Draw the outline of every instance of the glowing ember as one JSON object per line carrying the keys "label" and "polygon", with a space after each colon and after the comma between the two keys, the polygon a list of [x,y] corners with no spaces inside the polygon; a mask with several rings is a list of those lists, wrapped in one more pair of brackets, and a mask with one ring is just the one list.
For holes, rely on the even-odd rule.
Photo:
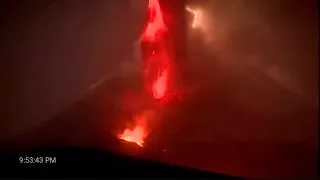
{"label": "glowing ember", "polygon": [[156,99],[161,99],[165,96],[167,89],[167,80],[168,76],[167,75],[167,71],[163,71],[161,74],[159,71],[158,76],[152,87],[153,97]]}
{"label": "glowing ember", "polygon": [[143,147],[144,140],[147,134],[144,129],[143,127],[138,126],[131,130],[130,129],[126,129],[123,133],[123,134],[118,135],[118,138],[126,141],[135,143],[141,147]]}

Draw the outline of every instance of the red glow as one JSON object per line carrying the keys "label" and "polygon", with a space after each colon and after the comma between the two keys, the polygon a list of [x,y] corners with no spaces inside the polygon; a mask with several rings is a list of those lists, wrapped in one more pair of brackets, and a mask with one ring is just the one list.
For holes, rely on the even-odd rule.
{"label": "red glow", "polygon": [[[164,35],[166,28],[163,17],[163,13],[161,10],[160,5],[158,0],[149,0],[148,8],[149,12],[149,18],[147,26],[145,31],[143,35],[144,39],[145,40],[151,43],[159,43],[158,49],[162,53],[157,53],[154,49],[152,55],[156,57],[148,57],[146,64],[153,64],[152,61],[156,60],[157,67],[155,69],[158,71],[156,77],[151,77],[152,81],[152,94],[155,99],[161,99],[165,97],[168,87],[168,75],[169,71],[168,64],[168,58],[169,56],[167,50],[167,45],[164,39]],[[148,73],[148,76],[152,76],[153,73]],[[145,71],[150,72],[150,68]]]}
{"label": "red glow", "polygon": [[155,119],[155,112],[151,110],[145,110],[140,113],[139,113],[132,117],[135,124],[134,128],[126,128],[122,133],[118,135],[118,138],[129,142],[132,142],[140,146],[141,147],[143,147],[144,141],[148,134],[148,123],[153,120]]}
{"label": "red glow", "polygon": [[153,84],[152,87],[153,97],[156,99],[163,99],[161,98],[165,97],[167,89],[167,77],[168,79],[167,71],[162,71],[164,72],[158,72],[158,75],[156,80]]}
{"label": "red glow", "polygon": [[163,18],[163,14],[160,7],[158,0],[149,0],[148,8],[149,12],[149,18],[147,26],[143,35],[144,38],[146,38],[151,41],[155,40],[156,38],[159,34],[160,33],[166,29],[166,27]]}
{"label": "red glow", "polygon": [[144,139],[146,136],[146,135],[145,131],[143,127],[138,126],[133,129],[126,129],[122,134],[118,135],[118,138],[126,141],[135,143],[141,147],[143,147]]}
{"label": "red glow", "polygon": [[[168,45],[164,38],[166,28],[163,17],[163,14],[161,10],[160,5],[158,0],[149,0],[148,8],[149,12],[149,18],[147,26],[142,36],[142,40],[152,45],[148,48],[154,47],[149,51],[153,53],[150,56],[146,58],[145,65],[146,69],[143,70],[148,73],[144,73],[145,87],[147,87],[147,91],[149,92],[151,86],[152,94],[153,98],[158,100],[161,99],[166,99],[166,94],[168,90],[168,81],[170,73],[169,69],[170,56],[167,50]],[[138,122],[136,126],[132,129],[126,128],[122,134],[118,135],[118,138],[129,142],[133,142],[143,148],[144,139],[148,136],[148,130],[147,126],[150,121],[154,119],[154,113],[147,112],[141,113],[143,114],[134,118],[135,122]]]}

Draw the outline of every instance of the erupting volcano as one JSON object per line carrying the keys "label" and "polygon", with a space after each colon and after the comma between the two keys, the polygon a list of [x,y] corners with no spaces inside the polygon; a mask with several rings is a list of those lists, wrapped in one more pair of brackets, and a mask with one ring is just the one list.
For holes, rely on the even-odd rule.
{"label": "erupting volcano", "polygon": [[[150,94],[154,100],[160,100],[164,98],[168,92],[168,82],[170,73],[169,62],[170,60],[167,47],[168,46],[165,40],[166,32],[167,27],[163,18],[163,13],[160,7],[160,4],[158,0],[149,0],[148,9],[148,21],[146,27],[141,36],[141,45],[146,42],[148,51],[153,53],[148,54],[143,61],[145,67],[142,73],[144,80],[144,93]],[[141,119],[135,120],[137,121],[135,127],[125,129],[123,133],[118,135],[118,138],[126,141],[135,143],[141,147],[143,147],[144,140],[147,136],[147,125],[153,118],[150,116],[143,116],[142,119],[143,123],[141,125]],[[141,51],[144,51],[143,47]]]}

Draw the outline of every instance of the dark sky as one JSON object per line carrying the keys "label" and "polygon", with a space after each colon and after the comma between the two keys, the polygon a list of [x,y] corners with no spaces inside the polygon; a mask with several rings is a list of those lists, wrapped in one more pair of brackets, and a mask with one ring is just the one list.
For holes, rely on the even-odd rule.
{"label": "dark sky", "polygon": [[1,51],[2,76],[4,84],[2,89],[5,100],[1,121],[1,138],[5,135],[14,134],[24,128],[25,125],[31,126],[51,117],[81,97],[87,92],[90,85],[106,74],[116,73],[121,63],[132,50],[132,44],[138,37],[140,33],[145,14],[136,9],[131,8],[131,2],[126,0],[92,1],[81,0],[51,1],[47,0],[39,1],[4,1],[1,7]]}

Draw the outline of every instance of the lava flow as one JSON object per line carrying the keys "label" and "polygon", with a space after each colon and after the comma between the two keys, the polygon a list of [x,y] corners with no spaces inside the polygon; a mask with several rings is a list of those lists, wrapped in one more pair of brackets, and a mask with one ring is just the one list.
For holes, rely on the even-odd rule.
{"label": "lava flow", "polygon": [[[166,44],[164,40],[164,35],[166,28],[164,21],[162,12],[158,0],[149,0],[148,8],[149,16],[148,22],[145,30],[142,35],[141,43],[146,42],[152,46],[149,46],[158,49],[151,49],[152,54],[148,55],[145,60],[145,67],[149,67],[156,61],[156,66],[158,67],[146,69],[147,72],[153,72],[145,75],[148,76],[144,81],[145,87],[150,87],[148,80],[152,79],[151,82],[152,83],[151,88],[153,98],[157,100],[164,98],[166,95],[168,87],[168,78],[169,70],[167,60],[168,62],[168,54]],[[126,141],[135,143],[141,147],[143,147],[144,141],[148,134],[147,125],[150,121],[154,119],[153,116],[145,115],[141,115],[139,119],[136,119],[136,125],[133,129],[128,128],[124,130],[122,134],[118,135],[118,138]],[[148,92],[148,88],[144,90]],[[154,72],[155,70],[158,72]]]}

